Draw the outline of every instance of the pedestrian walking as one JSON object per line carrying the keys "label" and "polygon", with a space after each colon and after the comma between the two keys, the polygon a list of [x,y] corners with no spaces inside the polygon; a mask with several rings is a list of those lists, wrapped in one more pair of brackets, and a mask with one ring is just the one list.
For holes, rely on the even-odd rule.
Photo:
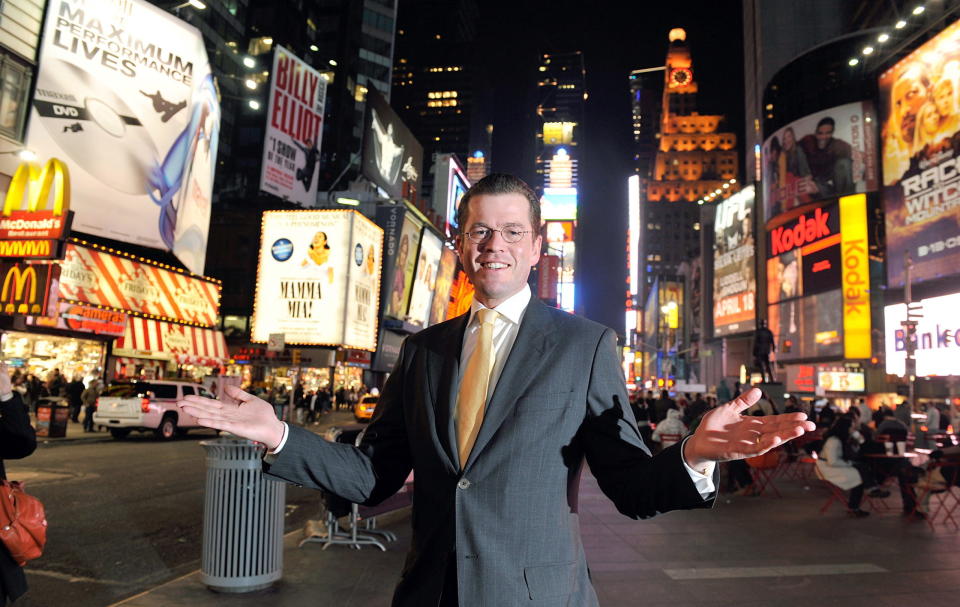
{"label": "pedestrian walking", "polygon": [[79,417],[82,406],[81,394],[86,390],[80,375],[75,375],[72,381],[65,385],[65,394],[67,399],[71,421],[79,423]]}
{"label": "pedestrian walking", "polygon": [[81,395],[81,399],[84,409],[84,417],[83,424],[84,432],[94,432],[93,415],[96,410],[96,404],[101,392],[101,383],[99,379],[93,379],[89,387],[84,390]]}

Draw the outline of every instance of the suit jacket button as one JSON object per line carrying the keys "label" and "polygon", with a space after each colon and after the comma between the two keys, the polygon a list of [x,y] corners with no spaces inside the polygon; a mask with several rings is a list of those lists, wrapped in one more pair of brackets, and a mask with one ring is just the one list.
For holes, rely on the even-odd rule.
{"label": "suit jacket button", "polygon": [[459,481],[457,485],[458,487],[459,488],[464,490],[469,488],[471,485],[470,481],[464,478]]}

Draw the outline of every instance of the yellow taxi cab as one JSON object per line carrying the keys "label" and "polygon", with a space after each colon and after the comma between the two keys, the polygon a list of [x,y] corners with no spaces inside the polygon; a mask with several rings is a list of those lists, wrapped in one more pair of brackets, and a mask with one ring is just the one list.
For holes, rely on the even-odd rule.
{"label": "yellow taxi cab", "polygon": [[369,421],[372,417],[379,398],[379,394],[369,393],[361,397],[354,407],[354,415],[356,420],[360,422]]}

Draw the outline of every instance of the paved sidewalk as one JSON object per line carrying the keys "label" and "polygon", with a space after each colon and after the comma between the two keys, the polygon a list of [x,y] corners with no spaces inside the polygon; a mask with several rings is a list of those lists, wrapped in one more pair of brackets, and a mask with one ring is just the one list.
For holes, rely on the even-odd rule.
{"label": "paved sidewalk", "polygon": [[[676,512],[645,521],[633,521],[620,515],[599,490],[593,478],[585,474],[581,495],[581,526],[593,578],[603,607],[769,606],[804,607],[823,603],[846,607],[867,606],[955,606],[960,579],[960,531],[939,526],[932,532],[923,522],[902,520],[898,515],[899,497],[887,498],[892,513],[851,520],[836,506],[823,516],[818,511],[826,496],[816,487],[806,488],[802,481],[776,480],[784,497],[721,497],[713,511]],[[197,606],[258,606],[268,603],[273,607],[332,605],[339,607],[387,607],[410,539],[409,521],[407,517],[384,526],[400,536],[385,552],[367,546],[360,550],[335,545],[324,551],[318,543],[295,547],[302,534],[290,534],[285,541],[283,580],[271,589],[249,595],[222,595],[206,590],[196,572],[115,604],[122,607]]]}

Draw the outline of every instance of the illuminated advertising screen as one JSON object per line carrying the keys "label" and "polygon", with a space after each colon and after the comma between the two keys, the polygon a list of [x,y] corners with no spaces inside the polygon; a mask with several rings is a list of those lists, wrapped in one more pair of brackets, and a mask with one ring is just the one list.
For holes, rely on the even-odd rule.
{"label": "illuminated advertising screen", "polygon": [[318,72],[282,46],[275,46],[265,130],[260,181],[260,189],[283,199],[315,207],[319,179],[314,178],[319,158],[326,91],[326,81]]}
{"label": "illuminated advertising screen", "polygon": [[374,88],[370,88],[366,95],[367,111],[363,149],[362,170],[363,174],[381,188],[392,198],[399,199],[410,195],[409,191],[405,194],[404,185],[419,192],[423,159],[423,148],[411,132],[393,110],[385,98]]}
{"label": "illuminated advertising screen", "polygon": [[422,223],[402,205],[380,207],[377,212],[377,222],[384,231],[384,244],[383,303],[385,316],[402,320],[405,315],[415,269],[417,249]]}
{"label": "illuminated advertising screen", "polygon": [[577,220],[577,189],[572,187],[568,188],[549,188],[544,188],[544,192],[541,200],[541,215],[543,220]]}
{"label": "illuminated advertising screen", "polygon": [[452,284],[457,263],[456,252],[444,246],[441,257],[436,282],[433,301],[431,305],[429,322],[430,326],[447,320]]}
{"label": "illuminated advertising screen", "polygon": [[888,284],[893,288],[904,285],[904,259],[909,253],[913,263],[911,281],[915,282],[956,274],[960,265],[960,209],[956,193],[960,180],[957,168],[960,158],[956,140],[960,130],[960,110],[957,103],[960,90],[960,22],[956,22],[881,75],[879,85],[883,157],[883,202],[885,206]]}
{"label": "illuminated advertising screen", "polygon": [[141,0],[118,2],[80,2],[73,0],[51,0],[47,9],[26,144],[43,161],[54,156],[69,164],[73,189],[71,207],[76,212],[73,229],[105,237],[170,251],[191,271],[200,275],[204,269],[220,123],[219,97],[200,31],[170,13]]}
{"label": "illuminated advertising screen", "polygon": [[764,143],[762,157],[762,173],[765,190],[766,220],[808,203],[855,193],[874,191],[878,186],[875,147],[875,120],[872,102],[864,101],[838,106],[814,113],[793,122],[773,133]]}
{"label": "illuminated advertising screen", "polygon": [[[915,357],[917,375],[922,377],[960,375],[960,298],[960,293],[920,300],[922,315],[917,324]],[[906,304],[898,304],[885,307],[885,339],[886,373],[902,376],[905,374],[906,346],[906,333],[900,322],[907,321]]]}
{"label": "illuminated advertising screen", "polygon": [[771,223],[768,229],[767,294],[771,330],[777,338],[777,355],[780,361],[838,355],[851,359],[871,357],[870,334],[869,285],[866,213],[866,198],[864,194],[856,194],[818,205],[808,205],[782,215]]}
{"label": "illuminated advertising screen", "polygon": [[456,216],[460,200],[469,188],[470,184],[460,163],[454,154],[445,154],[439,156],[434,168],[436,178],[432,198],[432,209],[444,218],[446,223],[446,235],[451,238],[458,227]]}
{"label": "illuminated advertising screen", "polygon": [[842,329],[843,325],[841,291],[836,290],[784,301],[772,305],[768,308],[769,328],[774,336],[777,349],[775,354],[777,361],[786,361],[816,358],[838,357],[843,355]]}
{"label": "illuminated advertising screen", "polygon": [[755,191],[752,185],[718,203],[716,210],[714,228],[715,233],[713,257],[714,270],[713,295],[714,337],[750,331],[755,328],[755,313],[756,279],[754,266],[756,245],[753,233]]}
{"label": "illuminated advertising screen", "polygon": [[442,254],[443,244],[441,238],[428,229],[424,229],[422,233],[409,305],[407,313],[407,319],[410,323],[424,327],[428,326],[431,305],[437,284],[438,271]]}
{"label": "illuminated advertising screen", "polygon": [[314,210],[308,211],[266,211],[263,216],[251,341],[259,343],[267,342],[271,333],[284,333],[286,344],[319,345],[335,345],[371,351],[376,350],[377,318],[383,230],[356,211]]}

